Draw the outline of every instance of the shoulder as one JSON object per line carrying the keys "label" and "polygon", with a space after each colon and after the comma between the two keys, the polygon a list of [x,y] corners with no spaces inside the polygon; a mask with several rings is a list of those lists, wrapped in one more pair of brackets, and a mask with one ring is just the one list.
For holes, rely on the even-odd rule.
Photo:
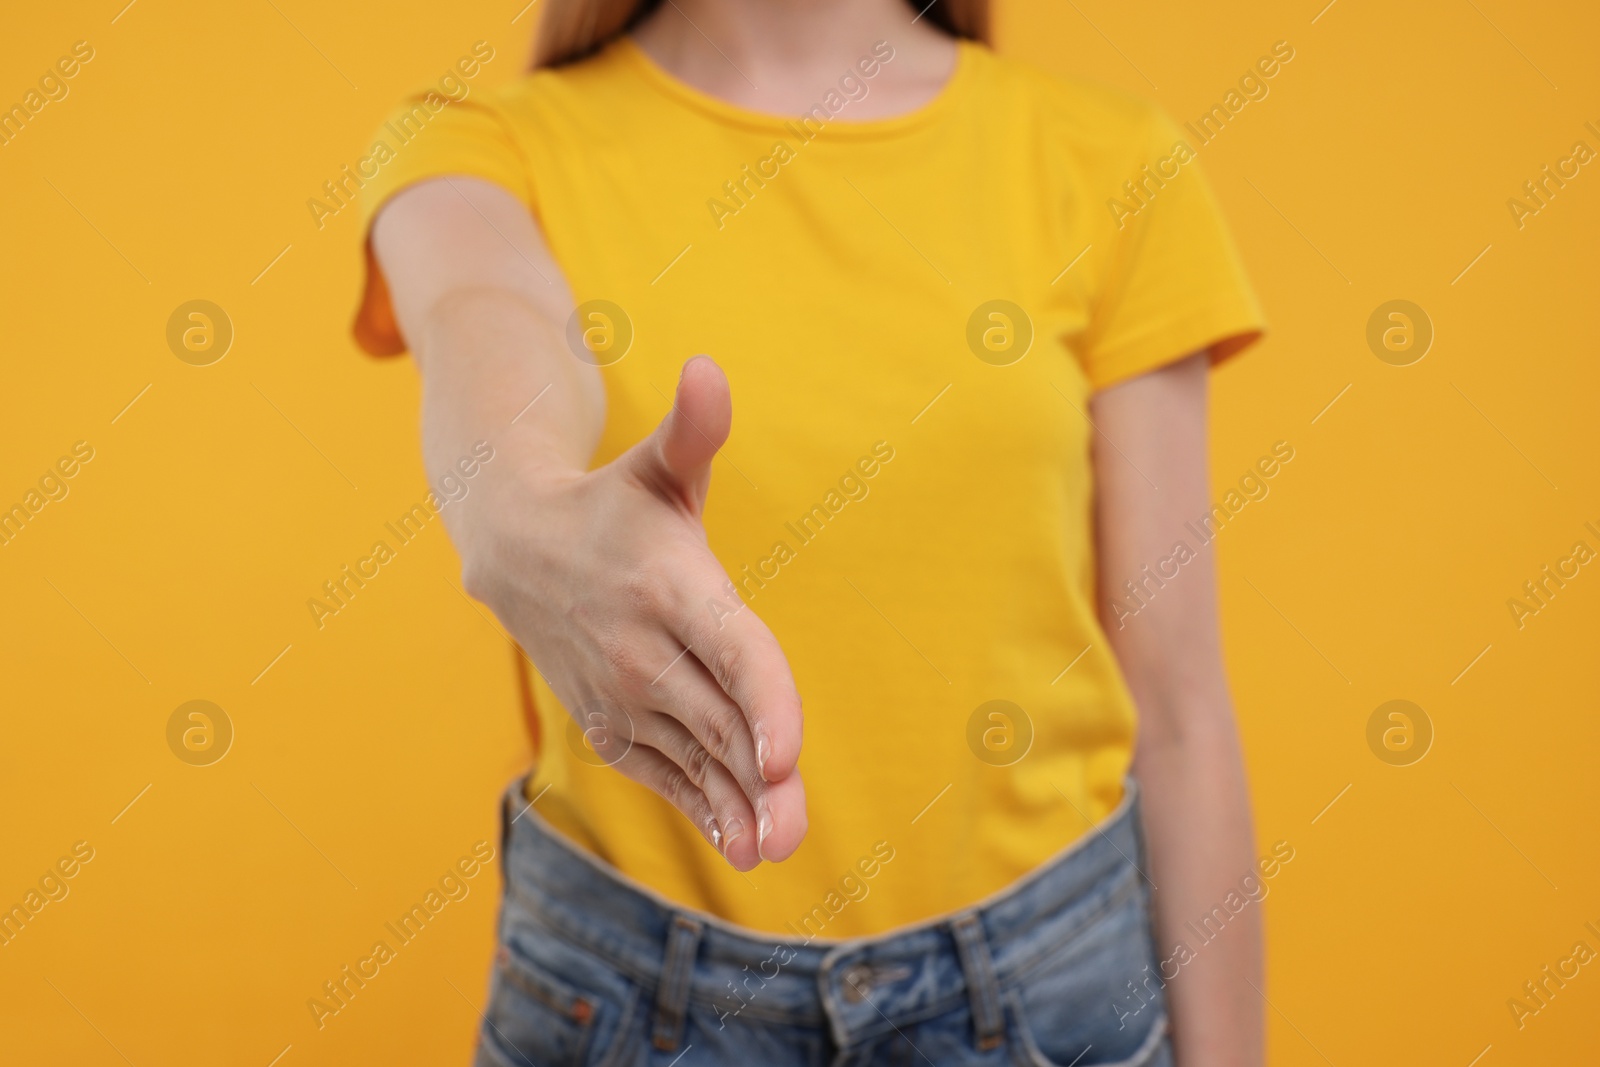
{"label": "shoulder", "polygon": [[984,46],[972,45],[968,49],[986,105],[1011,122],[1024,122],[1034,127],[1033,134],[1061,147],[1097,155],[1136,155],[1147,149],[1153,141],[1167,136],[1175,127],[1156,104],[1139,96],[1081,79],[1051,73],[1024,60],[999,55]]}
{"label": "shoulder", "polygon": [[592,117],[618,105],[637,92],[637,71],[624,46],[615,41],[595,53],[572,63],[530,71],[486,95],[483,104],[513,123],[540,123],[578,115]]}

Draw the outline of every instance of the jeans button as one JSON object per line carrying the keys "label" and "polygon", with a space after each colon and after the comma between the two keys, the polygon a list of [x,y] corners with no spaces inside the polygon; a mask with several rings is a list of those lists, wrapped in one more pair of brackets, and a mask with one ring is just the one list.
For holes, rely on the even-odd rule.
{"label": "jeans button", "polygon": [[842,973],[842,995],[847,1002],[859,1004],[866,1000],[874,978],[873,968],[864,963],[854,963]]}

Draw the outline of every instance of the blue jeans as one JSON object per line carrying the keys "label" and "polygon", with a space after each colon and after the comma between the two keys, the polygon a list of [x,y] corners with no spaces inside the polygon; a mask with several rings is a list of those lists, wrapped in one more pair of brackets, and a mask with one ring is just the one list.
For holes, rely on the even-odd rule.
{"label": "blue jeans", "polygon": [[999,894],[956,914],[862,940],[810,942],[747,930],[671,903],[622,877],[542,824],[524,800],[520,782],[507,792],[502,818],[506,885],[499,925],[499,948],[477,1054],[476,1067],[696,1067],[718,1063],[767,1067],[899,1065],[1172,1066],[1164,1001],[1151,934],[1135,783],[1115,813],[1056,858]]}

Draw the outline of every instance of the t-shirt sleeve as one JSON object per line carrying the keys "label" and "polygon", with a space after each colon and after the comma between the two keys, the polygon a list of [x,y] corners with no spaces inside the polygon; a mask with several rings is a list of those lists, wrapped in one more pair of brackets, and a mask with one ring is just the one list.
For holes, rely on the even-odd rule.
{"label": "t-shirt sleeve", "polygon": [[[391,305],[387,285],[371,248],[370,233],[373,220],[389,198],[411,185],[433,178],[460,176],[487,180],[503,187],[531,205],[533,192],[526,160],[497,106],[472,100],[445,102],[437,93],[421,94],[403,103],[376,132],[360,167],[364,180],[359,197],[359,219],[363,240],[365,279],[361,301],[351,331],[362,349],[372,355],[394,355],[406,350]],[[375,166],[376,176],[365,176]]]}
{"label": "t-shirt sleeve", "polygon": [[[1198,167],[1192,144],[1166,116],[1152,107],[1141,148],[1124,179],[1120,176],[1109,209],[1116,218],[1108,267],[1080,353],[1092,389],[1106,387],[1201,351],[1209,351],[1214,363],[1242,351],[1261,336],[1265,321],[1210,189]],[[1132,180],[1140,194],[1133,197],[1121,183]]]}

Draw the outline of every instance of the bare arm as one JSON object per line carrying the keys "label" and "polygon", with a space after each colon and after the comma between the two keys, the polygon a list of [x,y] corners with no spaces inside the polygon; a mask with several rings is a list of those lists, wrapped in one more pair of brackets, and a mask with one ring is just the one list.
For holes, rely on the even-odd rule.
{"label": "bare arm", "polygon": [[[1166,961],[1181,940],[1195,953],[1172,978],[1170,964],[1164,974],[1175,1048],[1180,1067],[1255,1065],[1263,1063],[1263,1018],[1258,988],[1262,981],[1262,932],[1259,908],[1252,904],[1233,916],[1217,937],[1201,946],[1183,924],[1199,921],[1257,871],[1245,772],[1221,655],[1213,554],[1184,529],[1184,523],[1209,510],[1206,398],[1207,356],[1203,353],[1105,390],[1093,397],[1091,413],[1100,432],[1118,447],[1096,447],[1097,511],[1102,620],[1140,712],[1140,734],[1132,769],[1141,787],[1156,917],[1157,956]],[[1198,554],[1158,587],[1135,616],[1118,619],[1108,606],[1127,580],[1139,580],[1143,567],[1171,557],[1180,539]]]}
{"label": "bare arm", "polygon": [[[423,378],[423,443],[429,477],[440,477],[490,427],[495,427],[495,444],[516,442],[544,461],[580,471],[586,466],[604,426],[604,393],[598,368],[569,356],[562,335],[573,297],[526,209],[504,190],[480,180],[462,177],[428,181],[401,192],[386,205],[373,225],[373,246],[392,294],[397,320]],[[548,385],[537,418],[511,419]]]}
{"label": "bare arm", "polygon": [[[573,299],[527,208],[494,184],[462,177],[428,180],[400,193],[383,208],[374,225],[373,248],[390,287],[398,324],[422,372],[424,457],[431,480],[442,479],[482,440],[494,449],[494,462],[444,517],[462,559],[466,590],[490,606],[530,656],[605,762],[671,801],[732,864],[741,869],[789,856],[805,834],[804,792],[795,767],[800,747],[800,707],[790,669],[771,632],[730,594],[728,578],[708,548],[701,520],[714,456],[727,436],[732,416],[728,382],[711,359],[686,362],[673,407],[656,431],[604,468],[587,469],[604,425],[604,392],[600,369],[569,351],[564,333]],[[731,601],[722,615],[707,610],[708,601]]]}

